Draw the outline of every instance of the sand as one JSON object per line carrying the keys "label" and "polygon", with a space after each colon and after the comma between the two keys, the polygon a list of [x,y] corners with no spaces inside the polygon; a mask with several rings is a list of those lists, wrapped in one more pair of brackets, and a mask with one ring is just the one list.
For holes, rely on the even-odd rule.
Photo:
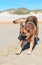
{"label": "sand", "polygon": [[[17,39],[18,38],[18,34],[19,34],[19,27],[20,25],[19,24],[14,24],[12,22],[13,19],[11,19],[11,22],[9,22],[10,21],[10,19],[9,20],[6,18],[6,19],[0,19],[0,65],[42,65],[42,22],[38,23],[39,24],[39,38],[41,39],[38,41],[38,43],[34,49],[31,55],[29,55],[27,54],[27,50],[23,51],[20,55],[15,55],[15,53],[18,48],[18,39]],[[40,16],[37,15],[38,16],[39,21],[42,21],[42,18]],[[27,17],[27,16],[23,16],[22,15],[18,17],[18,18],[20,17],[21,18],[21,17]],[[15,20],[17,17],[16,15],[13,17]],[[2,24],[1,21],[3,21],[4,23]],[[8,21],[8,24],[7,23],[5,23],[6,22]],[[16,18],[14,18],[15,16]],[[5,16],[5,15],[4,15]],[[40,18],[39,18],[40,17]],[[5,22],[4,21],[5,21]]]}

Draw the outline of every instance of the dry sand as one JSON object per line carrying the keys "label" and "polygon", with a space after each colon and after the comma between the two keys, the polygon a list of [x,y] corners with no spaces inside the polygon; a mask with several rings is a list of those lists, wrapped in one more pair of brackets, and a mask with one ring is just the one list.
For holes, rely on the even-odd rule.
{"label": "dry sand", "polygon": [[[38,44],[36,46],[34,49],[31,55],[29,55],[27,54],[27,50],[24,51],[20,55],[15,55],[15,53],[18,48],[18,40],[17,41],[18,33],[19,33],[19,24],[6,24],[4,23],[4,24],[0,24],[0,65],[42,65],[42,22],[41,23],[39,23],[39,38],[41,39],[39,40]],[[3,21],[1,20],[0,22]],[[11,21],[9,20],[9,21]],[[17,16],[16,16],[17,17]],[[40,19],[40,18],[39,19]],[[13,20],[13,19],[12,19]],[[41,20],[40,20],[41,21]]]}

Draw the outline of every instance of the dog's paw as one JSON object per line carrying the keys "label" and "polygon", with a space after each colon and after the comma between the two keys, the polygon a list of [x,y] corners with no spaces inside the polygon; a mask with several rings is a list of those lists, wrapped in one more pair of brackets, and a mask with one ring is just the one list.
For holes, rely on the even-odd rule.
{"label": "dog's paw", "polygon": [[20,52],[21,53],[16,52],[15,55],[20,55],[22,53]]}
{"label": "dog's paw", "polygon": [[27,54],[30,55],[31,55],[32,52],[29,48]]}
{"label": "dog's paw", "polygon": [[27,52],[28,55],[31,55],[31,52]]}
{"label": "dog's paw", "polygon": [[17,50],[15,54],[16,55],[20,55],[22,51],[20,50],[22,49],[18,50]]}

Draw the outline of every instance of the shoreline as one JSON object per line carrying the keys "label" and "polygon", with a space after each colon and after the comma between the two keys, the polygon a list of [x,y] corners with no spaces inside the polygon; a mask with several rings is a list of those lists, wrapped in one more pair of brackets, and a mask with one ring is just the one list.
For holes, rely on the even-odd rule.
{"label": "shoreline", "polygon": [[[0,24],[15,24],[11,22],[13,21],[0,21]],[[38,24],[42,24],[42,21],[38,21]]]}

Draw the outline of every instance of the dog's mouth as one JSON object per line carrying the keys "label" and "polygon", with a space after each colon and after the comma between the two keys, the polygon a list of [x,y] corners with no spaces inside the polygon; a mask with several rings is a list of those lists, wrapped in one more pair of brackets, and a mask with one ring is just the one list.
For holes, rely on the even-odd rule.
{"label": "dog's mouth", "polygon": [[24,41],[26,37],[27,36],[21,35],[18,36],[19,42],[21,45]]}
{"label": "dog's mouth", "polygon": [[19,44],[23,44],[23,40],[19,40]]}
{"label": "dog's mouth", "polygon": [[24,35],[19,35],[18,38],[20,44],[23,44],[24,41],[29,41],[27,40],[31,39],[32,35],[28,36],[28,37]]}
{"label": "dog's mouth", "polygon": [[18,37],[19,40],[26,40],[24,39],[28,36],[22,35],[20,34]]}

